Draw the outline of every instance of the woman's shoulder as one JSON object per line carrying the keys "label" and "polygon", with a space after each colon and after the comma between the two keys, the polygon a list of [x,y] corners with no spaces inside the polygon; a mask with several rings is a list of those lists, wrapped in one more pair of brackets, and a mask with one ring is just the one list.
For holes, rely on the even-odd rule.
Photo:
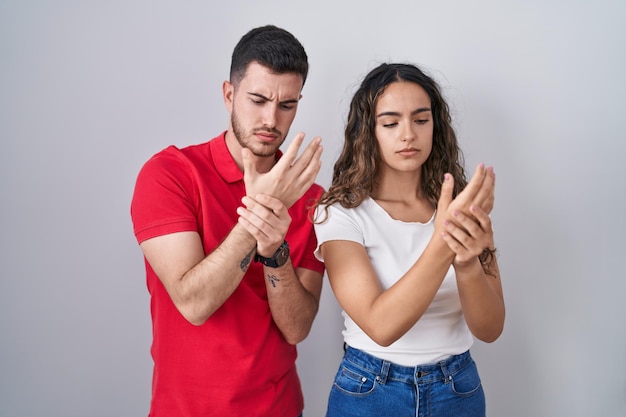
{"label": "woman's shoulder", "polygon": [[359,204],[355,206],[351,206],[345,205],[340,202],[335,202],[328,204],[320,204],[317,209],[318,211],[325,210],[331,212],[336,212],[348,214],[356,214],[364,212],[371,211],[374,207],[372,204],[372,200],[369,196]]}
{"label": "woman's shoulder", "polygon": [[344,223],[346,222],[360,224],[366,222],[366,219],[372,217],[374,207],[371,202],[371,198],[366,198],[365,200],[355,207],[347,207],[338,202],[327,204],[321,204],[316,207],[315,214],[316,223]]}

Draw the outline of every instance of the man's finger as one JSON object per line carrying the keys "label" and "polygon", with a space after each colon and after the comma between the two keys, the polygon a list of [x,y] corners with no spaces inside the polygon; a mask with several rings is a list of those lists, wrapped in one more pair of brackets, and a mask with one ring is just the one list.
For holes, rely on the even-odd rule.
{"label": "man's finger", "polygon": [[286,211],[286,207],[281,200],[267,194],[258,194],[256,197],[256,203],[264,207],[269,210],[276,215],[279,215],[280,212],[284,210]]}
{"label": "man's finger", "polygon": [[279,169],[283,169],[291,166],[296,159],[299,150],[303,142],[305,135],[303,132],[299,132],[294,138],[276,165]]}
{"label": "man's finger", "polygon": [[300,157],[293,162],[293,167],[299,171],[303,171],[309,167],[312,161],[320,158],[321,152],[320,150],[321,146],[321,138],[318,136],[313,139],[307,146]]}
{"label": "man's finger", "polygon": [[[308,163],[303,170],[299,172],[297,177],[300,182],[304,184],[307,184],[305,188],[308,188],[315,180],[321,168],[322,163],[321,160],[321,156],[323,149],[321,146],[318,146],[315,151],[312,158],[308,162]],[[294,170],[299,168],[294,165]]]}

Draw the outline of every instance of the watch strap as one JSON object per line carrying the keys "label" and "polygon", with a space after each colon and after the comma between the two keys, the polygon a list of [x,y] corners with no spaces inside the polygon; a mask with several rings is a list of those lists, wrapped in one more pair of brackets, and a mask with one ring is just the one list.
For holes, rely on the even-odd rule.
{"label": "watch strap", "polygon": [[258,254],[255,255],[255,261],[263,264],[269,267],[275,268],[283,266],[289,258],[290,253],[290,249],[288,243],[284,241],[271,258],[267,258],[262,256]]}

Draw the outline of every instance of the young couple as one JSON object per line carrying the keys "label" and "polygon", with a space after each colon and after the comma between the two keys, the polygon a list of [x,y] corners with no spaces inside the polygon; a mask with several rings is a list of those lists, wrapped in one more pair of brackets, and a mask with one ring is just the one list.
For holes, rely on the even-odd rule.
{"label": "young couple", "polygon": [[469,353],[474,337],[490,343],[499,337],[504,324],[504,303],[489,212],[493,209],[495,177],[492,169],[479,164],[468,183],[447,105],[435,81],[412,64],[381,64],[365,77],[351,102],[343,149],[334,167],[332,183],[327,192],[314,182],[321,166],[321,139],[316,137],[299,153],[305,134],[298,133],[284,153],[279,150],[293,121],[308,72],[308,60],[304,48],[292,34],[274,26],[263,26],[246,33],[233,50],[229,80],[223,83],[223,99],[230,116],[228,129],[208,142],[180,149],[172,145],[153,156],[139,171],[131,206],[134,232],[144,254],[153,323],[152,353],[154,365],[150,416],[300,416],[305,405],[295,365],[296,345],[308,335],[318,308],[324,271],[343,311],[345,352],[329,397],[327,416],[485,416],[485,401],[476,367]]}

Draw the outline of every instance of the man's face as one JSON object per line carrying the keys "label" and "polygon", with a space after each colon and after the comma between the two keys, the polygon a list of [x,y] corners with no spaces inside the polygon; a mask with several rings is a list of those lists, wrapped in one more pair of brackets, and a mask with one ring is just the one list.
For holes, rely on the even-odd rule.
{"label": "man's face", "polygon": [[296,73],[278,74],[272,73],[269,69],[253,61],[248,67],[245,75],[236,87],[232,84],[226,83],[224,92],[226,104],[231,115],[231,128],[240,146],[248,148],[257,156],[266,157],[274,155],[284,141],[296,114],[298,102],[301,97],[302,77]]}

